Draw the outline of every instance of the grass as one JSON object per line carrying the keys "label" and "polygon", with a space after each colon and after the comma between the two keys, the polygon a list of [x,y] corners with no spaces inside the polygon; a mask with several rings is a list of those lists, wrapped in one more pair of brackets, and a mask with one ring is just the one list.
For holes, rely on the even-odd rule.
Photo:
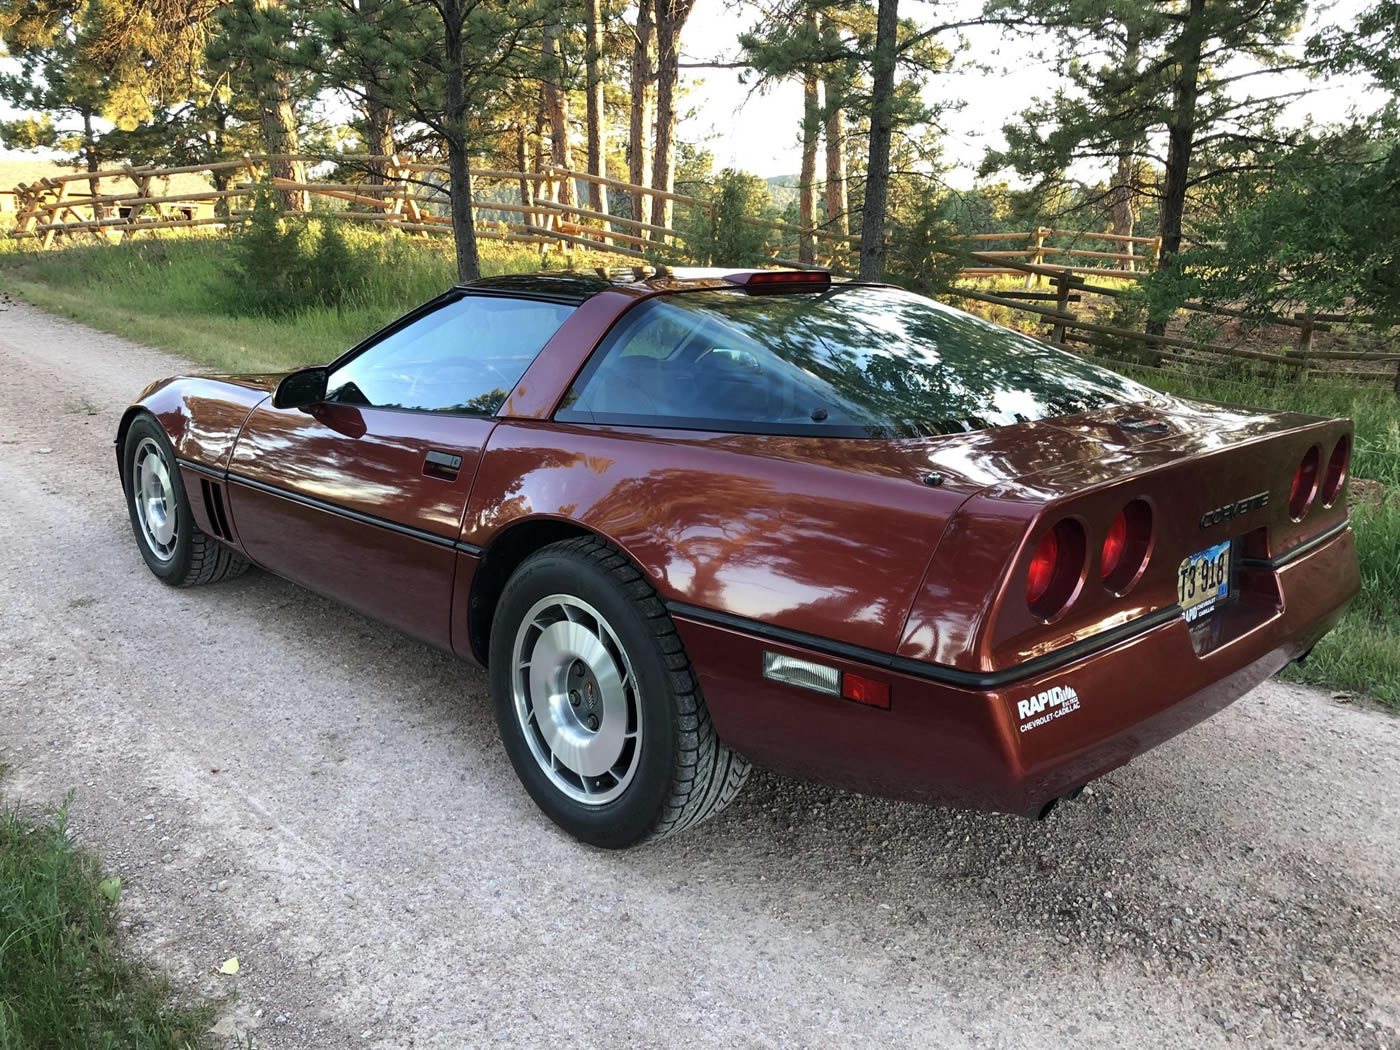
{"label": "grass", "polygon": [[210,1007],[188,1007],[173,1003],[167,984],[123,959],[117,950],[116,923],[120,881],[106,879],[95,856],[73,842],[68,826],[68,801],[47,819],[34,820],[0,800],[0,1050],[176,1050],[209,1045],[204,1035],[214,1013]]}
{"label": "grass", "polygon": [[[8,291],[48,311],[136,341],[171,350],[217,371],[283,371],[302,364],[324,363],[392,319],[450,287],[455,281],[455,257],[444,239],[421,240],[400,236],[386,237],[374,231],[349,230],[346,235],[356,264],[372,274],[357,302],[342,308],[311,307],[287,317],[236,316],[227,311],[227,283],[239,280],[230,263],[229,240],[224,236],[196,235],[143,239],[117,245],[77,245],[46,253],[32,249],[33,242],[0,241],[0,290]],[[484,273],[533,272],[541,268],[540,257],[531,249],[484,241],[481,250]]]}

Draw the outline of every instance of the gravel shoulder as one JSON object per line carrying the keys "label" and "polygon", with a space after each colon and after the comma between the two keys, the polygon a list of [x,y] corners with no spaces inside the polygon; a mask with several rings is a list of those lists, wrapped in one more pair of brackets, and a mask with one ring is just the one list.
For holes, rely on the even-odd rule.
{"label": "gravel shoulder", "polygon": [[[1272,681],[1212,720],[1103,780],[1044,823],[907,806],[758,774],[726,815],[673,841],[618,855],[577,846],[539,815],[515,780],[492,726],[485,675],[315,595],[259,572],[213,587],[173,592],[148,574],[130,535],[110,445],[120,411],[148,380],[187,369],[179,359],[51,317],[0,294],[0,762],[10,766],[5,793],[26,803],[53,804],[75,790],[74,826],[123,879],[130,949],[189,991],[230,997],[221,1030],[268,1048],[537,1046],[850,1047],[1397,1047],[1400,1038],[1400,721],[1366,704]],[[235,953],[242,967],[236,978],[210,972]]]}

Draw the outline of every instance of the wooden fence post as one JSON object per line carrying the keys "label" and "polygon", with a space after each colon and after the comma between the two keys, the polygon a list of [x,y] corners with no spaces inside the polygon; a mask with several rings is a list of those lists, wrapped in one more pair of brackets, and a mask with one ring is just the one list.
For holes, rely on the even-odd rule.
{"label": "wooden fence post", "polygon": [[[1296,355],[1305,362],[1312,350],[1315,324],[1315,311],[1310,308],[1299,318],[1295,314],[1295,319],[1302,320],[1296,350]],[[1299,368],[1295,374],[1295,378],[1300,380],[1306,377],[1306,368]]]}
{"label": "wooden fence post", "polygon": [[48,223],[51,227],[45,232],[42,247],[46,250],[52,248],[57,232],[53,225],[58,222],[59,206],[67,196],[68,182],[58,183],[58,188],[48,215]]}
{"label": "wooden fence post", "polygon": [[[1051,279],[1057,284],[1056,307],[1056,312],[1062,314],[1068,313],[1069,298],[1071,290],[1072,271],[1067,268],[1062,270],[1058,276]],[[1050,336],[1050,342],[1060,345],[1065,345],[1066,326],[1063,319],[1055,319]]]}
{"label": "wooden fence post", "polygon": [[[1038,227],[1032,231],[1032,252],[1030,262],[1034,265],[1040,265],[1043,258],[1043,244],[1045,232],[1044,228]],[[1025,282],[1025,288],[1029,289],[1042,283],[1042,276],[1028,273]]]}

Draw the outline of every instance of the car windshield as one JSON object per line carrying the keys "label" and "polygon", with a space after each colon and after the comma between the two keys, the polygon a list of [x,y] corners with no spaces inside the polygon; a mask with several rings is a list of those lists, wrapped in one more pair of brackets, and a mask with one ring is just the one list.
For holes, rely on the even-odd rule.
{"label": "car windshield", "polygon": [[837,286],[820,292],[753,296],[736,289],[688,292],[649,299],[629,313],[594,355],[557,414],[560,420],[763,433],[821,433],[833,436],[914,437],[990,428],[1153,398],[1150,389],[1030,338],[903,290],[863,286]]}

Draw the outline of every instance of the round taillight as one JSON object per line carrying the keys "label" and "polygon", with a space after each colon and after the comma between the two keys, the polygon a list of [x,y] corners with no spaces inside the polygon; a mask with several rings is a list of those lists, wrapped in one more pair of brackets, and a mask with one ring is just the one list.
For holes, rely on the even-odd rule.
{"label": "round taillight", "polygon": [[1034,606],[1042,600],[1049,590],[1059,563],[1059,545],[1054,529],[1045,535],[1030,562],[1027,578],[1027,600],[1030,605]]}
{"label": "round taillight", "polygon": [[1115,573],[1121,562],[1125,550],[1128,533],[1128,523],[1125,511],[1120,511],[1109,528],[1102,545],[1100,571],[1101,577],[1106,579]]}
{"label": "round taillight", "polygon": [[1290,514],[1294,521],[1300,521],[1304,518],[1311,506],[1318,489],[1318,478],[1320,462],[1320,448],[1315,445],[1308,449],[1296,470],[1290,490],[1289,503]]}
{"label": "round taillight", "polygon": [[1052,619],[1065,609],[1078,591],[1085,560],[1085,538],[1082,526],[1072,519],[1062,519],[1043,535],[1029,562],[1026,579],[1026,595],[1028,606],[1035,615],[1043,619]]}
{"label": "round taillight", "polygon": [[1121,595],[1127,591],[1141,575],[1150,555],[1153,527],[1153,514],[1150,506],[1144,499],[1134,499],[1123,507],[1112,523],[1103,542],[1100,564],[1100,576],[1108,589]]}
{"label": "round taillight", "polygon": [[1343,435],[1339,440],[1329,459],[1321,490],[1321,496],[1324,506],[1330,507],[1335,503],[1348,476],[1351,447],[1350,435]]}

